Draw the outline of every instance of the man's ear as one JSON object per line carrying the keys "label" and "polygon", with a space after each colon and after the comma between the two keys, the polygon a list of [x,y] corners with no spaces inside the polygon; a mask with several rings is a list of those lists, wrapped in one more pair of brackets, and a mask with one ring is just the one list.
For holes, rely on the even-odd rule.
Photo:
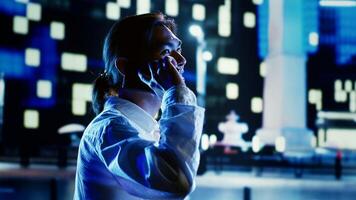
{"label": "man's ear", "polygon": [[115,61],[115,65],[119,72],[125,76],[126,74],[126,70],[128,66],[128,59],[124,57],[118,57]]}

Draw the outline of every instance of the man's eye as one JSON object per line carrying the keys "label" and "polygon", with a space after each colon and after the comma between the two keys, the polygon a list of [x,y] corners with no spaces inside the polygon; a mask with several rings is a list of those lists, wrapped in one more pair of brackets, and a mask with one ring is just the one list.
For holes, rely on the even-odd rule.
{"label": "man's eye", "polygon": [[161,55],[165,55],[170,54],[170,51],[167,49],[166,49],[162,51],[161,54]]}

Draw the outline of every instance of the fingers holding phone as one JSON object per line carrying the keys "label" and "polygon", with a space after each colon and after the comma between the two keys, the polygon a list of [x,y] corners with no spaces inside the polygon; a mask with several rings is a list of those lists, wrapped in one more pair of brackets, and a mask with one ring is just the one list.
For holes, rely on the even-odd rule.
{"label": "fingers holding phone", "polygon": [[161,59],[153,61],[139,71],[138,74],[139,78],[154,91],[156,95],[162,98],[165,91],[174,86],[181,85],[185,85],[184,79],[182,75],[184,71],[184,65],[179,66],[174,58],[170,56],[167,56]]}
{"label": "fingers holding phone", "polygon": [[162,59],[161,64],[158,68],[157,73],[159,81],[165,89],[167,89],[173,86],[184,84],[185,84],[184,79],[182,74],[184,73],[184,66],[179,66],[176,61],[172,56],[166,56],[166,57]]}

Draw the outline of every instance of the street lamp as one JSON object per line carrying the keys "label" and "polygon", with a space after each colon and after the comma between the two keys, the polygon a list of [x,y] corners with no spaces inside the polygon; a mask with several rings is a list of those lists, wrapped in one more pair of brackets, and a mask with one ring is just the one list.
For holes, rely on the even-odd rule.
{"label": "street lamp", "polygon": [[[205,106],[206,85],[206,71],[207,65],[206,61],[210,59],[204,59],[204,50],[206,45],[204,38],[204,33],[202,29],[199,25],[194,24],[189,27],[189,31],[192,36],[196,38],[197,42],[196,55],[196,68],[197,74],[196,85],[196,89],[198,94],[197,96],[198,104],[202,106]],[[209,58],[209,55],[207,55],[207,52],[205,56]],[[210,57],[212,58],[212,54]]]}

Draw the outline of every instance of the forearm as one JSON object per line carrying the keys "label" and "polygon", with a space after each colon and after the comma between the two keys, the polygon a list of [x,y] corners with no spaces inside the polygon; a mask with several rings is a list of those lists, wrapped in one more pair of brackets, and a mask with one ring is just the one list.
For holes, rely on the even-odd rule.
{"label": "forearm", "polygon": [[[198,149],[201,135],[204,117],[204,108],[197,106],[195,94],[184,86],[171,87],[165,94],[162,103],[162,116],[160,121],[161,135],[161,143],[173,150],[179,160],[186,165],[189,169],[190,176],[195,176],[199,163],[200,154]],[[188,177],[193,181],[194,177]]]}

